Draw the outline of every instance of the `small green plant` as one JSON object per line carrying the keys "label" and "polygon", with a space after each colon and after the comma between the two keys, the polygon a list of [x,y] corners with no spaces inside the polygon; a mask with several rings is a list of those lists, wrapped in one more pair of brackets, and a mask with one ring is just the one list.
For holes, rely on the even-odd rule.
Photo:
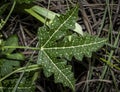
{"label": "small green plant", "polygon": [[[24,60],[24,56],[20,53],[16,53],[13,51],[17,50],[15,48],[9,49],[3,49],[3,47],[6,46],[14,46],[12,47],[17,46],[18,46],[18,40],[17,35],[16,37],[15,35],[10,37],[5,41],[1,40],[0,46],[2,49],[0,49],[0,78],[5,76],[6,75],[10,74],[10,73],[20,67],[21,60],[22,62]],[[9,85],[13,83],[13,81],[14,83],[16,79],[14,79],[15,77],[13,79],[9,80],[7,80],[3,81],[1,87],[3,86],[4,87],[9,87]]]}
{"label": "small green plant", "polygon": [[[106,41],[106,39],[88,35],[89,34],[84,34],[84,36],[82,36],[76,33],[71,32],[69,29],[74,29],[77,18],[78,7],[76,7],[70,11],[68,11],[65,15],[57,16],[53,19],[51,24],[49,24],[49,26],[44,25],[44,26],[39,28],[38,31],[39,46],[40,50],[39,52],[38,59],[37,63],[43,66],[44,74],[48,77],[54,74],[55,82],[56,83],[61,83],[65,86],[67,86],[73,89],[74,92],[75,88],[75,82],[74,75],[71,71],[71,66],[69,65],[67,65],[67,61],[62,58],[65,58],[71,61],[72,56],[79,60],[82,60],[83,56],[91,57],[93,51],[95,51],[101,47],[103,46],[103,45]],[[59,60],[58,58],[59,56]]]}
{"label": "small green plant", "polygon": [[[77,59],[81,61],[84,56],[90,57],[92,56],[92,52],[96,51],[103,46],[106,41],[107,40],[103,38],[99,38],[96,36],[91,36],[91,35],[83,33],[79,25],[77,24],[76,26],[76,22],[78,17],[78,7],[76,7],[74,8],[66,13],[66,14],[59,15],[54,13],[53,12],[54,16],[53,18],[49,18],[49,21],[45,23],[46,18],[46,15],[42,15],[43,23],[44,23],[46,24],[42,27],[39,27],[37,36],[38,36],[39,41],[39,45],[38,48],[32,47],[24,47],[18,46],[18,41],[16,37],[17,36],[14,36],[10,38],[6,41],[5,42],[1,40],[0,40],[2,44],[0,44],[1,46],[1,55],[4,55],[11,59],[23,60],[23,56],[19,53],[14,53],[15,49],[18,48],[22,48],[28,49],[39,50],[37,64],[21,68],[20,68],[18,60],[16,63],[14,63],[10,64],[10,61],[8,61],[9,65],[8,63],[7,66],[3,66],[6,61],[3,60],[5,59],[0,59],[2,63],[0,64],[1,72],[3,72],[3,76],[2,74],[0,81],[1,82],[14,73],[20,72],[24,72],[36,70],[41,68],[41,66],[46,77],[48,77],[54,74],[55,83],[62,83],[64,87],[65,86],[70,87],[74,92],[75,90],[75,80],[74,75],[71,70],[72,66],[68,64],[67,65],[67,60],[71,60],[73,56]],[[9,71],[5,72],[2,71],[4,71],[6,67],[9,67]],[[37,15],[36,17],[37,19],[41,18],[41,15]],[[33,12],[30,14],[34,13],[36,16],[36,12]],[[16,57],[12,57],[15,56],[16,54]],[[31,11],[31,10],[32,9],[28,10]],[[73,30],[75,31],[70,31]],[[15,66],[17,67],[12,67]],[[77,30],[76,28],[77,26]],[[79,30],[80,28],[80,32]]]}
{"label": "small green plant", "polygon": [[[0,58],[0,70],[1,76],[4,76],[12,72],[15,67],[17,68],[21,65],[18,64],[20,64],[19,60],[24,60],[24,58],[22,54],[18,53],[14,53],[12,52],[16,49],[14,48],[12,49],[1,49]],[[17,36],[13,36],[9,37],[6,41],[2,41],[1,44],[1,48],[4,46],[18,46],[18,40]]]}

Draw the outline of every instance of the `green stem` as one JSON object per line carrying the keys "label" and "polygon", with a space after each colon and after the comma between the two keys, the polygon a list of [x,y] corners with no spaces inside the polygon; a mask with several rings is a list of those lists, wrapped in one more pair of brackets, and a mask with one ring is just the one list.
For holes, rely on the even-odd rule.
{"label": "green stem", "polygon": [[7,78],[8,77],[15,73],[23,72],[25,68],[25,72],[27,72],[39,69],[42,67],[37,64],[33,65],[31,65],[26,68],[26,66],[18,69],[12,72],[0,79],[0,82]]}
{"label": "green stem", "polygon": [[23,46],[5,46],[1,48],[4,49],[12,49],[14,48],[19,49],[27,49],[36,50],[40,50],[40,48],[33,47]]}
{"label": "green stem", "polygon": [[[30,58],[30,59],[25,66],[25,67],[21,74],[20,75],[19,79],[17,80],[16,84],[13,89],[12,92],[16,92],[19,85],[24,75],[26,70],[27,70],[31,71],[27,68],[29,68],[30,62],[30,60],[31,62],[33,58],[32,58],[35,52],[36,51],[34,51]],[[37,67],[32,66],[34,67],[32,68],[31,66],[30,69],[32,69],[36,70],[36,68],[39,69],[38,63],[37,65],[36,63]],[[38,45],[37,43],[36,48]]]}
{"label": "green stem", "polygon": [[0,27],[0,31],[4,26],[8,20],[10,16],[13,11],[16,4],[16,1],[14,0],[14,1],[9,13],[6,18],[1,28]]}
{"label": "green stem", "polygon": [[[114,52],[114,50],[111,50],[109,56],[108,61],[107,59],[107,63],[109,66],[113,66],[115,68],[119,70],[120,68],[116,67],[118,66],[112,65],[111,64],[111,62],[110,62]],[[103,79],[106,75],[108,69],[108,65],[107,67],[106,65],[101,76],[101,79]],[[119,40],[120,34],[120,33],[119,31],[117,38],[116,38],[113,46],[116,47]],[[96,92],[101,92],[99,91],[101,84],[101,82],[98,87]]]}

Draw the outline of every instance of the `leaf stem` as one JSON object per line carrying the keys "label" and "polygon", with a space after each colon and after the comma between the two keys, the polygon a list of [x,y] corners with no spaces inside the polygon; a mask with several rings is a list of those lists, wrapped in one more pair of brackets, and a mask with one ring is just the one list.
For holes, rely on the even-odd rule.
{"label": "leaf stem", "polygon": [[16,4],[16,1],[14,0],[14,1],[9,13],[6,18],[0,29],[1,30],[8,20],[10,16],[13,11]]}
{"label": "leaf stem", "polygon": [[25,72],[27,72],[39,69],[41,68],[41,66],[37,64],[33,65],[31,65],[26,68],[26,66],[24,67],[19,68],[16,70],[12,72],[0,79],[0,82],[7,78],[8,77],[15,73],[23,72],[24,70],[25,69],[26,69]]}
{"label": "leaf stem", "polygon": [[32,47],[24,46],[5,46],[1,48],[4,49],[14,49],[12,48],[21,49],[27,49],[36,50],[40,50],[41,48]]}

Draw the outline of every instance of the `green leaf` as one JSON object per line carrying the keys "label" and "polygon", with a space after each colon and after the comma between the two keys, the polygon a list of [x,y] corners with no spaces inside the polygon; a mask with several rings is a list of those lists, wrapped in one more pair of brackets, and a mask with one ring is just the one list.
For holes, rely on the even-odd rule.
{"label": "green leaf", "polygon": [[25,58],[23,54],[19,53],[14,53],[12,54],[8,54],[5,56],[9,59],[18,60],[24,60]]}
{"label": "green leaf", "polygon": [[45,75],[48,77],[52,74],[54,73],[55,79],[56,84],[58,82],[63,83],[64,86],[67,86],[73,89],[73,90],[75,89],[74,84],[75,86],[75,80],[72,72],[71,71],[71,67],[65,64],[67,63],[63,61],[58,62],[57,58],[51,57],[46,53],[47,52],[43,50],[45,46],[48,46],[46,45],[50,43],[49,42],[54,44],[54,43],[56,40],[61,38],[65,34],[67,29],[71,29],[75,27],[75,25],[74,25],[77,19],[77,17],[78,7],[76,7],[70,11],[65,15],[59,16],[61,17],[56,16],[52,23],[49,28],[45,26],[40,28],[38,34],[39,39],[41,47],[41,51],[39,53],[38,63],[42,65],[44,70]]}
{"label": "green leaf", "polygon": [[[26,9],[24,10],[30,14],[43,23],[45,23],[48,27],[49,25],[49,23],[50,25],[53,21],[56,15],[57,16],[58,16],[59,18],[60,14],[58,14],[47,9],[39,6],[33,6],[33,7],[29,9]],[[75,25],[75,29],[74,27],[73,31],[81,35],[83,35],[83,31],[81,26],[76,22]],[[46,18],[50,20],[48,21],[46,21]]]}
{"label": "green leaf", "polygon": [[8,60],[4,59],[0,59],[0,61],[2,64],[0,66],[0,72],[1,76],[4,76],[12,72],[14,68],[12,67],[19,67],[19,62],[17,61]]}
{"label": "green leaf", "polygon": [[56,17],[54,16],[60,16],[60,15],[49,10],[45,8],[38,6],[34,6],[30,9],[34,11],[38,14],[43,16],[51,20],[52,20]]}
{"label": "green leaf", "polygon": [[56,56],[54,57],[58,56],[61,57],[65,57],[70,60],[71,60],[72,56],[75,56],[76,59],[81,60],[82,60],[83,56],[85,55],[87,57],[91,57],[93,51],[95,51],[101,47],[103,46],[103,45],[106,41],[107,40],[103,38],[99,38],[95,36],[91,36],[86,34],[85,36],[81,36],[73,35],[67,36],[62,40],[58,42],[56,43],[58,44],[54,44],[52,43],[51,45],[50,41],[46,46],[46,47],[43,48],[44,51],[51,56]]}
{"label": "green leaf", "polygon": [[76,7],[69,11],[64,15],[59,16],[61,17],[56,16],[53,21],[49,27],[45,26],[39,28],[38,32],[38,36],[39,40],[40,48],[38,59],[38,64],[42,65],[43,66],[44,74],[48,77],[54,74],[55,81],[57,84],[57,82],[61,83],[65,86],[67,86],[75,90],[75,80],[72,72],[71,71],[71,66],[66,64],[66,61],[62,59],[57,59],[57,57],[62,58],[64,57],[70,60],[73,57],[71,56],[75,56],[78,60],[82,60],[82,59],[84,55],[90,57],[91,57],[93,51],[95,51],[101,47],[103,46],[103,45],[106,41],[106,39],[99,38],[94,36],[91,36],[87,34],[85,36],[81,36],[75,33],[74,34],[68,29],[74,29],[77,18],[78,7]]}
{"label": "green leaf", "polygon": [[41,42],[40,43],[41,46],[44,47],[46,47],[44,46],[50,42],[52,45],[52,42],[56,41],[56,40],[61,38],[62,37],[66,34],[66,30],[69,29],[73,29],[75,27],[75,23],[77,19],[77,14],[78,8],[75,8],[70,11],[65,14],[67,15],[61,15],[60,17],[56,16],[53,21],[49,27],[45,26],[39,28],[38,34],[39,36],[38,37]]}
{"label": "green leaf", "polygon": [[43,67],[45,76],[49,77],[50,76],[54,73],[55,83],[63,83],[64,86],[67,86],[73,89],[74,91],[75,80],[72,72],[71,71],[71,66],[67,65],[66,66],[66,61],[60,60],[55,59],[57,58],[51,58],[46,52],[42,51],[39,52],[38,64],[41,64]]}
{"label": "green leaf", "polygon": [[[14,36],[10,36],[7,40],[7,42],[6,40],[4,46],[18,46],[18,39],[16,35],[12,35]],[[12,53],[15,49],[16,48],[12,48],[10,49],[6,49],[5,48],[4,53]]]}
{"label": "green leaf", "polygon": [[18,68],[20,64],[20,61],[23,60],[24,60],[24,56],[22,54],[18,53],[13,53],[15,54],[8,54],[6,55],[6,59],[0,59],[0,64],[1,62],[0,67],[0,72],[2,76],[4,76],[12,72],[16,66]]}

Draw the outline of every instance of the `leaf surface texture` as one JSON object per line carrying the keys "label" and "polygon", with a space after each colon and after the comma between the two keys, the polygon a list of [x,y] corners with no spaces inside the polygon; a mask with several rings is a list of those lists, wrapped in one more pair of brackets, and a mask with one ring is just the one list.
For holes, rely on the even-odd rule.
{"label": "leaf surface texture", "polygon": [[61,83],[65,86],[67,86],[73,89],[74,91],[75,87],[75,82],[74,75],[71,71],[71,66],[67,64],[67,61],[61,58],[63,58],[64,57],[70,60],[71,60],[72,56],[76,57],[78,60],[82,60],[82,59],[84,55],[90,57],[91,57],[93,51],[95,51],[101,47],[105,43],[106,39],[99,38],[94,36],[91,36],[87,34],[83,36],[80,36],[80,35],[70,31],[70,29],[74,29],[77,18],[78,7],[76,7],[69,11],[64,15],[61,15],[59,18],[57,15],[49,27],[45,26],[39,28],[38,32],[38,36],[40,48],[38,59],[38,64],[40,64],[43,66],[44,74],[48,77],[54,74],[55,82],[57,83]]}

